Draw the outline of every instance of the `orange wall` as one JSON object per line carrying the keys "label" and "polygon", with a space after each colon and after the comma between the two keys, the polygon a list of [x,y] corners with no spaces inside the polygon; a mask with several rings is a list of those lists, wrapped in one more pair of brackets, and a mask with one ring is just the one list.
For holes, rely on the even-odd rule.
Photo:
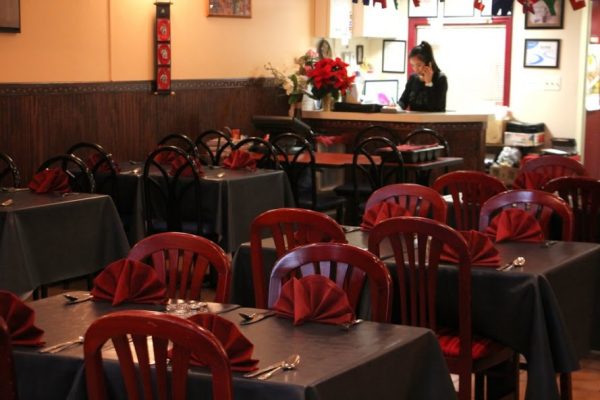
{"label": "orange wall", "polygon": [[[154,6],[152,0],[21,0],[21,34],[0,34],[0,51],[12,61],[3,65],[0,82],[67,82],[145,80],[152,79]],[[174,0],[172,7],[173,79],[232,78],[265,75],[263,66],[268,60],[279,66],[289,65],[311,45],[313,0],[252,0],[252,19],[222,18],[206,18],[207,0]]]}

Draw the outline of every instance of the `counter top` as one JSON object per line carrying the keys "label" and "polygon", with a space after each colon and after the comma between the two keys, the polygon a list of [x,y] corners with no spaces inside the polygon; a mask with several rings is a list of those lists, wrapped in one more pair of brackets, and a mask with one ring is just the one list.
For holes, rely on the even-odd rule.
{"label": "counter top", "polygon": [[487,122],[491,114],[481,113],[468,113],[452,111],[442,112],[415,112],[407,111],[395,113],[366,113],[323,111],[310,111],[302,110],[302,118],[307,119],[334,120],[354,120],[363,121],[386,122],[428,123],[453,123],[476,122]]}

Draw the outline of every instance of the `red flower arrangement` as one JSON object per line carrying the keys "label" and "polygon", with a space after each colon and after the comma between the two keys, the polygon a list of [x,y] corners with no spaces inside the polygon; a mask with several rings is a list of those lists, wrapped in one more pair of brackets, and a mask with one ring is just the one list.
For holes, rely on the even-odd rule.
{"label": "red flower arrangement", "polygon": [[317,62],[312,69],[306,71],[306,73],[312,86],[312,97],[316,99],[321,99],[330,93],[334,99],[338,99],[340,94],[345,94],[346,91],[354,81],[355,76],[348,76],[346,67],[349,66],[339,58],[334,59],[326,58]]}

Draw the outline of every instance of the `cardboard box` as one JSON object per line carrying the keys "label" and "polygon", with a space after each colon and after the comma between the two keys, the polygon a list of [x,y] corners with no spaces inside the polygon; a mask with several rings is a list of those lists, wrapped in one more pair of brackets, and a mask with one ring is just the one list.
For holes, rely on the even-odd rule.
{"label": "cardboard box", "polygon": [[495,177],[499,179],[503,183],[507,186],[512,186],[513,183],[518,173],[519,168],[506,166],[505,165],[493,164],[490,168],[490,175]]}
{"label": "cardboard box", "polygon": [[544,132],[536,133],[528,133],[516,132],[504,131],[504,144],[507,146],[522,146],[527,147],[538,146],[543,145],[545,140],[545,136]]}

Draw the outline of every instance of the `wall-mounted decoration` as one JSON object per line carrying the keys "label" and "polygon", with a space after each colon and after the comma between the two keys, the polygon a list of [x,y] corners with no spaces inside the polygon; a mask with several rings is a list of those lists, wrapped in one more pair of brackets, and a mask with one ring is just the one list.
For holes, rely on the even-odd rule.
{"label": "wall-mounted decoration", "polygon": [[487,17],[492,16],[512,16],[513,12],[513,0],[482,0],[484,8],[481,12],[481,16]]}
{"label": "wall-mounted decoration", "polygon": [[586,76],[586,111],[595,111],[600,110],[600,44],[594,43],[590,43],[588,46],[587,71]]}
{"label": "wall-mounted decoration", "polygon": [[405,73],[406,41],[398,40],[383,40],[383,49],[382,72],[393,73]]}
{"label": "wall-mounted decoration", "polygon": [[317,47],[317,51],[319,58],[320,59],[329,58],[333,58],[333,54],[332,49],[330,44],[327,40],[323,38],[318,42]]}
{"label": "wall-mounted decoration", "polygon": [[530,2],[530,10],[525,15],[525,29],[563,29],[564,4],[564,0],[539,0],[534,3]]}
{"label": "wall-mounted decoration", "polygon": [[560,39],[525,39],[524,67],[539,68],[559,68],[560,44]]}
{"label": "wall-mounted decoration", "polygon": [[361,65],[364,61],[364,46],[362,45],[357,45],[356,48],[356,64]]}
{"label": "wall-mounted decoration", "polygon": [[[446,0],[442,3],[443,5],[443,13],[444,17],[470,17],[474,16],[474,3],[470,1],[460,0]],[[479,4],[476,1],[475,4]]]}
{"label": "wall-mounted decoration", "polygon": [[165,2],[156,2],[156,9],[155,54],[155,88],[156,94],[166,95],[171,94],[171,35],[170,12],[170,7],[171,3]]}
{"label": "wall-mounted decoration", "polygon": [[208,16],[223,17],[228,17],[251,18],[251,0],[207,0],[208,4]]}
{"label": "wall-mounted decoration", "polygon": [[438,17],[438,0],[408,0],[408,17]]}
{"label": "wall-mounted decoration", "polygon": [[20,0],[0,0],[0,32],[20,32]]}

